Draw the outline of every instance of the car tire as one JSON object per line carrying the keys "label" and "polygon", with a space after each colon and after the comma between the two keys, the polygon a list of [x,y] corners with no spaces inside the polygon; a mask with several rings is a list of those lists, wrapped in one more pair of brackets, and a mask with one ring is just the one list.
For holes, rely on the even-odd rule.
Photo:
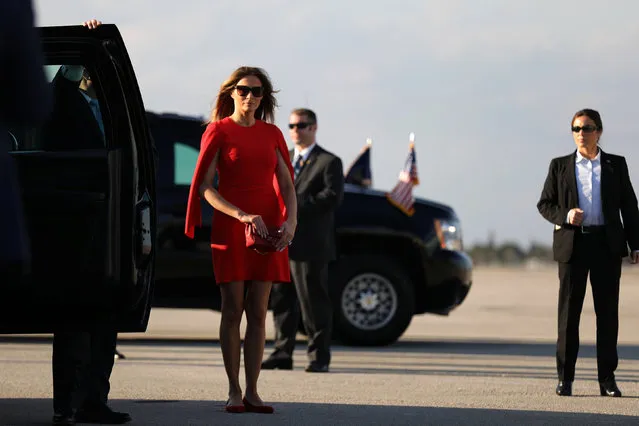
{"label": "car tire", "polygon": [[390,258],[376,255],[358,255],[343,258],[336,262],[330,282],[331,296],[333,303],[334,320],[333,333],[336,340],[344,344],[359,346],[382,346],[394,343],[401,337],[411,322],[414,311],[414,293],[411,281],[401,267]]}

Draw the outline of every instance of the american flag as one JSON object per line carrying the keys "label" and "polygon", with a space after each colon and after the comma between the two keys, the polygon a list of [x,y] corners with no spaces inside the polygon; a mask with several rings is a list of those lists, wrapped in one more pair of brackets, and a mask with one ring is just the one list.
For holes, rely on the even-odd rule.
{"label": "american flag", "polygon": [[[409,153],[404,166],[399,175],[399,181],[395,186],[386,196],[389,202],[404,212],[407,216],[412,216],[414,212],[414,206],[413,187],[419,184],[419,180],[417,172],[416,161],[416,156],[413,142],[410,142]],[[413,139],[413,135],[411,135],[411,140]]]}
{"label": "american flag", "polygon": [[366,145],[361,151],[359,155],[351,165],[345,175],[345,183],[352,184],[367,188],[372,186],[372,174],[370,161],[372,140],[369,138]]}

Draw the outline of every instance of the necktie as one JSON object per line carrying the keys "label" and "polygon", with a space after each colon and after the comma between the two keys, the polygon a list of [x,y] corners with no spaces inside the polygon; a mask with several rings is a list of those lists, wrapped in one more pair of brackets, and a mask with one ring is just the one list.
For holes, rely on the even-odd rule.
{"label": "necktie", "polygon": [[303,157],[300,155],[296,155],[293,162],[294,170],[295,177],[297,177],[300,171],[303,164]]}

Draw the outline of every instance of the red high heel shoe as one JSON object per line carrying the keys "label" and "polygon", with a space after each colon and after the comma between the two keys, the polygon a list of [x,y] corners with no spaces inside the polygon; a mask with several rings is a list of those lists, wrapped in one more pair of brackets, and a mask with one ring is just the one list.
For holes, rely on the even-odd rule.
{"label": "red high heel shoe", "polygon": [[230,400],[227,400],[225,407],[225,411],[229,413],[243,413],[247,410],[246,409],[245,405],[228,405],[228,404]]}
{"label": "red high heel shoe", "polygon": [[246,412],[259,413],[266,414],[270,414],[274,412],[274,408],[271,406],[265,405],[257,406],[252,404],[244,397],[242,401],[246,410]]}

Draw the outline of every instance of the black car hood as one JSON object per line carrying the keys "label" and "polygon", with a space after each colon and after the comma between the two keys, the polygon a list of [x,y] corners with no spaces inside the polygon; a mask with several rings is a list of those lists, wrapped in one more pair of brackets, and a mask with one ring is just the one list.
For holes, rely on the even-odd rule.
{"label": "black car hood", "polygon": [[[433,217],[439,217],[456,218],[455,210],[449,206],[432,200],[416,197],[415,198],[415,208],[418,214],[422,212]],[[386,199],[386,192],[379,190],[369,188],[365,188],[351,184],[345,184],[344,189],[345,192],[355,193],[382,198]]]}

